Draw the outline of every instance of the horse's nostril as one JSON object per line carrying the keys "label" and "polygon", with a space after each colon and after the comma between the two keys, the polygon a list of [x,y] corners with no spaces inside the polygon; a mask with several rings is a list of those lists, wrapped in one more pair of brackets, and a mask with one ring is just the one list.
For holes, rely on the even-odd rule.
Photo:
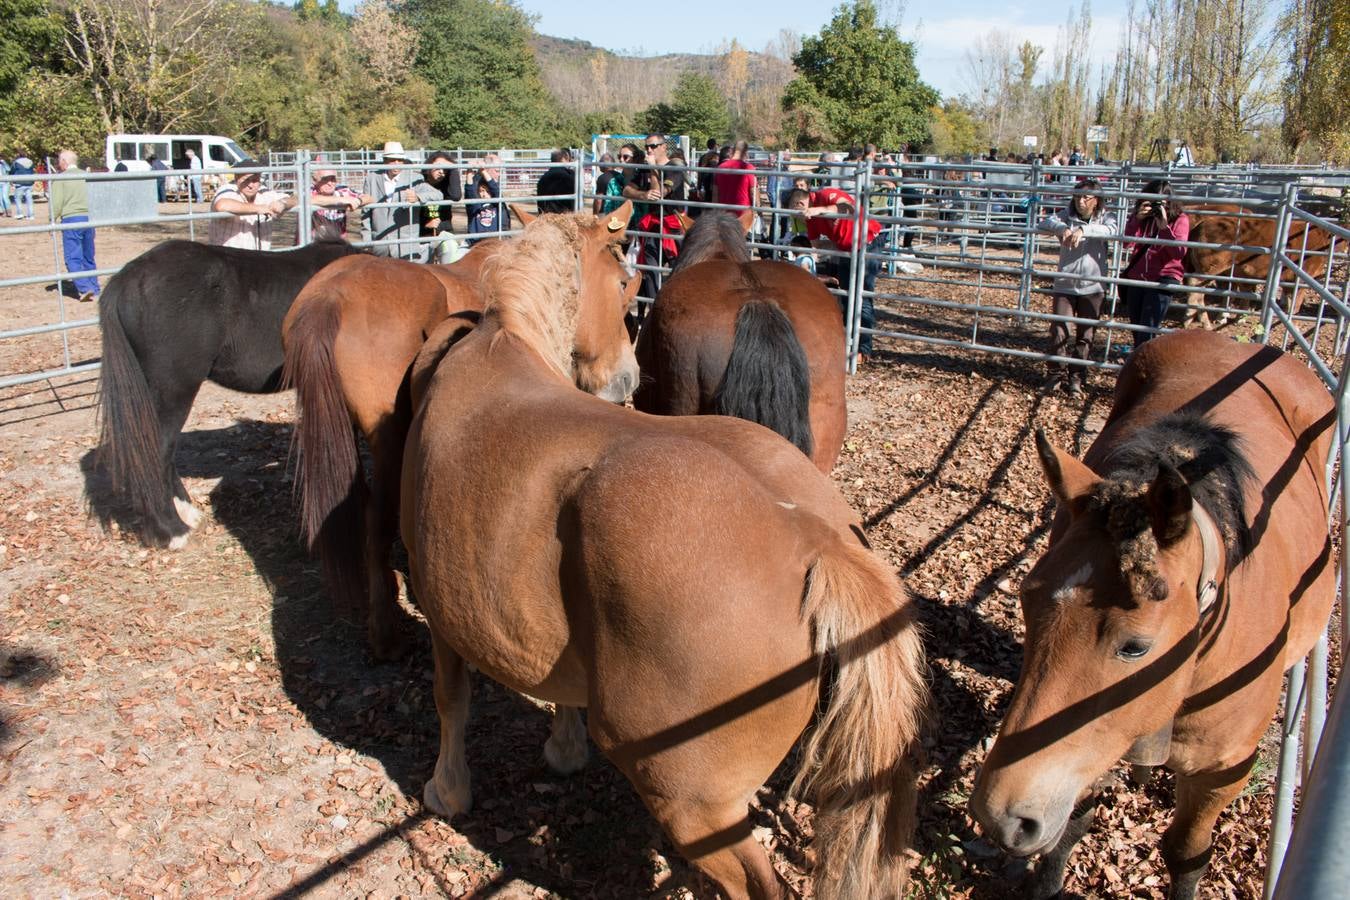
{"label": "horse's nostril", "polygon": [[1035,844],[1040,840],[1042,833],[1042,823],[1036,819],[1024,817],[1017,817],[1016,826],[1010,842],[1010,847],[1017,848]]}

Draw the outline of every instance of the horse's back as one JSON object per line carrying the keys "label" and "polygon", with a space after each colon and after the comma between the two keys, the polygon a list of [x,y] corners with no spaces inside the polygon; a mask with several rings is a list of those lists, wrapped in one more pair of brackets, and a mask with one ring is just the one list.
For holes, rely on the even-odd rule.
{"label": "horse's back", "polygon": [[776,261],[709,260],[680,271],[666,283],[637,343],[636,354],[644,376],[643,385],[633,400],[638,410],[665,415],[688,415],[715,412],[713,399],[721,383],[736,339],[737,315],[746,304],[760,299],[775,304],[786,316],[806,357],[810,383],[810,422],[814,445],[813,457],[826,472],[837,458],[846,427],[845,375],[846,353],[842,316],[835,298],[818,280],[799,267]]}

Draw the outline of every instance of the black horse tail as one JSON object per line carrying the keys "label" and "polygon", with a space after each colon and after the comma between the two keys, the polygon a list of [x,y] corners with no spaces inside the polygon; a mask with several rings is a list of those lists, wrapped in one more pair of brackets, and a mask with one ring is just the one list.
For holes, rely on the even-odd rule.
{"label": "black horse tail", "polygon": [[335,302],[311,302],[299,309],[286,336],[282,386],[296,388],[296,421],[293,442],[297,458],[296,490],[300,497],[302,534],[310,551],[318,556],[330,594],[341,609],[361,609],[366,591],[364,559],[365,510],[368,502],[367,488],[351,418],[339,383],[334,348],[341,316]]}
{"label": "black horse tail", "polygon": [[126,334],[122,318],[122,305],[131,273],[111,278],[101,296],[99,306],[102,355],[99,400],[100,447],[97,458],[119,500],[119,509],[91,502],[91,507],[106,529],[115,518],[123,522],[145,545],[166,546],[176,536],[187,533],[188,527],[174,514],[165,522],[166,510],[172,508],[174,488],[161,462],[161,435],[158,416],[142,365]]}
{"label": "black horse tail", "polygon": [[782,435],[809,457],[814,450],[810,421],[810,374],[805,352],[789,319],[776,302],[756,299],[743,305],[737,314],[733,343],[725,372],[712,400],[716,414],[734,416],[759,423]]}

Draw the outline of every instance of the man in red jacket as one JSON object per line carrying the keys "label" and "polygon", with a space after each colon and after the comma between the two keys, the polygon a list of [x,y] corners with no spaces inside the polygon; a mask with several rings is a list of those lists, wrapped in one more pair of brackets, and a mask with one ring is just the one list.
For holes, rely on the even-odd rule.
{"label": "man in red jacket", "polygon": [[[816,245],[848,254],[852,252],[857,222],[857,203],[851,194],[837,188],[827,187],[811,192],[795,190],[788,194],[787,206],[806,221],[808,238]],[[884,242],[881,236],[882,225],[874,219],[864,218],[865,230],[861,238],[861,250],[873,254],[865,260],[863,271],[863,294],[861,300],[861,326],[870,330],[875,324],[873,296],[880,267],[880,258],[876,255],[884,251]],[[846,256],[835,258],[840,286],[846,290],[851,281],[851,258]],[[868,361],[872,354],[872,335],[864,331],[859,338],[859,362]]]}

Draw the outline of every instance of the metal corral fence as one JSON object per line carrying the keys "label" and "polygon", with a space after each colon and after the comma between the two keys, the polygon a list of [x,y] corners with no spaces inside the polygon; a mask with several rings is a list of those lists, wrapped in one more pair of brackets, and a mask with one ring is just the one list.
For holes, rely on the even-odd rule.
{"label": "metal corral fence", "polygon": [[[1120,287],[1142,283],[1121,278],[1125,240],[1109,235],[1110,263],[1103,277],[1103,320],[1058,316],[1042,308],[1057,267],[1056,240],[1036,227],[1046,215],[1067,205],[1081,177],[1094,177],[1120,227],[1152,178],[1166,177],[1194,223],[1223,215],[1238,240],[1186,242],[1191,251],[1209,251],[1217,261],[1203,283],[1172,287],[1177,312],[1245,318],[1250,339],[1278,343],[1313,366],[1337,400],[1337,439],[1326,469],[1344,548],[1350,484],[1342,475],[1350,436],[1350,385],[1345,354],[1350,318],[1350,231],[1341,221],[1350,173],[1322,169],[1079,167],[916,161],[899,164],[825,163],[800,156],[757,167],[757,220],[750,242],[761,253],[825,271],[834,263],[840,277],[832,289],[846,315],[850,367],[863,333],[886,345],[901,343],[968,349],[1031,360],[1103,370],[1116,369],[1134,327],[1118,315]],[[1327,718],[1327,640],[1325,635],[1308,659],[1290,671],[1266,894],[1292,898],[1336,895],[1350,879],[1350,711],[1350,692],[1337,691]],[[61,234],[85,226],[46,222],[0,228],[0,253],[9,263],[0,282],[0,388],[98,368],[93,306],[76,302],[69,287],[74,276],[112,276],[118,265],[63,273]],[[44,180],[86,179],[90,194],[91,220],[99,238],[124,232],[143,237],[138,252],[167,237],[204,240],[210,219],[227,216],[200,202],[157,204],[155,181],[163,172],[39,176]],[[804,228],[782,202],[798,178],[807,189],[835,186],[853,195],[854,235],[863,235],[869,218],[883,225],[879,239],[842,248],[792,246]],[[681,238],[673,212],[727,207],[699,201],[647,200],[630,224],[630,260],[647,278],[642,304],[655,297]],[[459,151],[455,158],[466,194],[479,170],[496,170],[501,190],[496,207],[535,193],[535,181],[550,165],[547,150]],[[314,171],[333,168],[353,187],[384,166],[374,150],[274,155],[270,165],[256,168],[270,188],[310,184]],[[453,257],[471,237],[459,234],[354,241],[359,245],[422,260]],[[1103,335],[1087,360],[1047,354],[1044,334],[1051,322],[1096,326]],[[578,159],[571,163],[572,191],[551,196],[571,208],[601,209],[622,199],[595,194],[595,167]],[[296,208],[276,222],[273,250],[309,241],[313,208],[307,191],[298,191]],[[388,202],[378,206],[461,208],[471,217],[485,201],[469,195],[458,201]],[[59,340],[58,352],[30,353],[24,344],[40,336]],[[1289,842],[1295,789],[1305,785],[1303,808]],[[884,322],[863,328],[865,300],[877,305]],[[472,237],[510,234],[511,219],[503,214],[497,230]],[[687,168],[689,183],[716,170]],[[1341,565],[1341,595],[1350,587],[1350,573]],[[1340,647],[1348,646],[1343,603]],[[1279,878],[1286,848],[1294,861]],[[868,269],[882,277],[867,290]],[[6,175],[0,186],[26,181]]]}

